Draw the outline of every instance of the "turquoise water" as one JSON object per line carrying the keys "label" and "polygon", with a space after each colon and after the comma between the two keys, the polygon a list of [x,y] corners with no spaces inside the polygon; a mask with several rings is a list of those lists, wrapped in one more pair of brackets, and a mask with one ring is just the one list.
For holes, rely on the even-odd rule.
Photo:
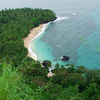
{"label": "turquoise water", "polygon": [[[39,61],[42,61],[46,59],[49,60],[53,61],[54,57],[53,58],[52,53],[53,47],[42,41],[41,42],[41,37],[42,39],[43,35],[45,35],[47,30],[48,30],[49,26],[48,24],[48,28],[47,26],[45,33],[44,31],[39,37],[34,40],[33,39],[32,45],[32,49],[36,54]],[[38,47],[37,45],[38,42]]]}
{"label": "turquoise water", "polygon": [[[46,31],[32,43],[32,48],[38,56],[38,60],[42,61],[46,59],[52,61],[55,65],[55,63],[64,64],[69,63],[78,65],[82,65],[88,68],[97,69],[99,69],[100,67],[100,32],[100,0],[16,0],[18,1],[10,0],[1,0],[0,3],[0,9],[7,8],[20,8],[24,7],[39,8],[46,8],[54,10],[57,16],[62,17],[66,17],[66,19],[57,21],[49,25]],[[63,55],[71,56],[70,57],[70,61],[65,63],[61,62],[60,59]]]}
{"label": "turquoise water", "polygon": [[[51,24],[49,24],[46,29],[46,31],[42,33],[39,37],[32,41],[32,49],[34,52],[35,54],[36,52],[37,58],[39,61],[49,60],[53,62],[53,64],[60,63],[58,64],[65,65],[66,63],[65,61],[65,63],[61,61],[57,62],[58,61],[54,61],[54,56],[52,54],[53,50],[53,46],[49,45],[45,42],[40,39],[45,35],[46,35],[46,33],[48,30]],[[37,45],[38,42],[38,47]]]}
{"label": "turquoise water", "polygon": [[[100,54],[100,38],[99,34],[100,30],[100,15],[97,9],[94,9],[96,10],[89,12],[91,13],[85,12],[85,16],[81,15],[71,15],[65,16],[69,18],[67,18],[63,20],[60,20],[49,25],[48,29],[38,38],[34,41],[33,42],[34,47],[33,51],[35,51],[39,56],[38,55],[38,60],[42,61],[45,60],[49,60],[53,62],[54,64],[57,63],[61,64],[62,65],[71,63],[72,64],[86,66],[84,67],[95,69],[99,69],[100,63],[100,58],[99,60]],[[59,59],[64,55],[70,56],[70,61],[66,62],[63,62]]]}
{"label": "turquoise water", "polygon": [[100,15],[99,11],[95,12],[94,12],[91,17],[92,17],[97,27],[95,31],[87,38],[86,39],[85,43],[82,44],[78,50],[79,58],[77,62],[78,65],[83,65],[89,67],[87,68],[91,68],[100,69],[100,57],[99,59],[100,55]]}

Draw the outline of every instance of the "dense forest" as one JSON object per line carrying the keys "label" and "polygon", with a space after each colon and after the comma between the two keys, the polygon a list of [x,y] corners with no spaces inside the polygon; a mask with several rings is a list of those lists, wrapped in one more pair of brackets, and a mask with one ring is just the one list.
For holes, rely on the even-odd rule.
{"label": "dense forest", "polygon": [[29,33],[30,29],[35,27],[39,25],[40,24],[55,20],[56,16],[54,12],[50,10],[24,8],[21,9],[7,9],[0,11],[0,100],[100,100],[100,70],[89,70],[82,66],[69,65],[67,65],[71,67],[65,68],[65,67],[58,64],[55,65],[55,70],[54,68],[53,72],[55,75],[51,77],[47,77],[49,67],[50,68],[52,64],[52,63],[47,66],[42,68],[41,64],[39,61],[35,61],[29,57],[26,57],[26,56],[28,52],[26,48],[24,46],[23,38],[27,36]]}
{"label": "dense forest", "polygon": [[76,67],[73,65],[70,66],[72,67],[66,68],[63,66],[59,66],[58,63],[55,67],[55,70],[52,72],[56,74],[52,77],[48,78],[47,75],[48,71],[48,67],[46,67],[42,68],[40,63],[38,62],[33,61],[31,58],[25,58],[21,65],[19,67],[15,67],[12,63],[12,62],[10,63],[3,61],[0,63],[0,100],[100,100],[100,70],[90,70],[86,69],[82,66]]}
{"label": "dense forest", "polygon": [[46,23],[55,19],[56,19],[55,14],[53,11],[46,9],[48,10],[37,9],[33,9],[35,10],[28,8],[25,8],[21,9],[7,9],[0,11],[0,58],[2,58],[3,56],[3,58],[12,60],[16,65],[16,66],[22,62],[23,58],[26,57],[26,56],[28,52],[26,48],[24,46],[23,38],[27,36],[30,32],[31,29],[39,25],[40,24]]}

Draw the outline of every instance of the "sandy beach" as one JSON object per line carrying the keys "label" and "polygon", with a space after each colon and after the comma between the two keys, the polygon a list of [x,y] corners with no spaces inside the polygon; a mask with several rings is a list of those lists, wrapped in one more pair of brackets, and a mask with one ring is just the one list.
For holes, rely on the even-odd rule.
{"label": "sandy beach", "polygon": [[39,36],[42,32],[45,26],[45,24],[41,24],[41,25],[37,27],[30,30],[30,34],[25,38],[24,39],[24,45],[28,50],[28,55],[26,55],[34,59],[35,60],[37,60],[37,55],[33,52],[31,48],[31,44],[32,40],[33,40]]}

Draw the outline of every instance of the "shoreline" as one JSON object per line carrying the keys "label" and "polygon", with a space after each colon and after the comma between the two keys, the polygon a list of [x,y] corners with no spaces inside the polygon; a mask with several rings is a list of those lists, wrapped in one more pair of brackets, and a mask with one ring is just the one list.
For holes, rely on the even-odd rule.
{"label": "shoreline", "polygon": [[37,38],[39,36],[45,31],[45,28],[48,23],[46,24],[42,24],[37,27],[34,28],[30,30],[30,32],[28,36],[24,38],[24,48],[25,46],[28,50],[28,52],[27,56],[30,57],[36,61],[37,60],[37,56],[34,52],[33,50],[32,52],[31,43],[31,42]]}
{"label": "shoreline", "polygon": [[[38,60],[37,57],[36,53],[32,50],[32,41],[36,39],[38,37],[43,33],[44,33],[48,26],[52,21],[51,21],[49,22],[44,24],[40,24],[39,26],[34,28],[30,30],[30,32],[27,37],[24,38],[24,48],[25,46],[28,50],[28,52],[27,56],[30,57],[36,61]],[[67,18],[68,17],[58,17],[54,20],[53,21],[54,22],[58,21],[56,22],[61,21]]]}

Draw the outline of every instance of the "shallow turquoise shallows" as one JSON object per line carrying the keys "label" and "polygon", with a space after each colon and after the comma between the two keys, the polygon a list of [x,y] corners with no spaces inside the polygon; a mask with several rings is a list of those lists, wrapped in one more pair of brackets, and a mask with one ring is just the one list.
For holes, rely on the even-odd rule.
{"label": "shallow turquoise shallows", "polygon": [[[53,61],[54,58],[52,54],[53,47],[49,45],[47,45],[45,42],[41,41],[41,38],[43,37],[43,35],[45,35],[46,33],[44,32],[39,37],[32,41],[32,49],[36,54],[39,61],[42,61],[46,59],[49,60]],[[48,29],[49,25],[48,25],[48,27],[46,28],[46,30]],[[38,44],[37,44],[38,43]],[[38,45],[38,46],[37,46]]]}

